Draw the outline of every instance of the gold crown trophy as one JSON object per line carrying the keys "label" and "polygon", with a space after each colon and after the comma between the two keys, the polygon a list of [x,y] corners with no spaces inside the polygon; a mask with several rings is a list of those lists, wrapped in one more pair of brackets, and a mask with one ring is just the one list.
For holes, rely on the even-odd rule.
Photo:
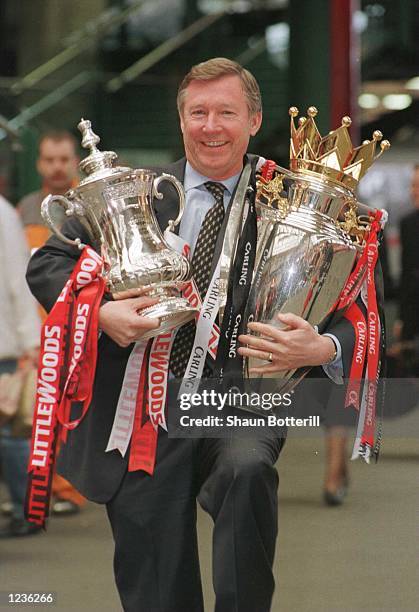
{"label": "gold crown trophy", "polygon": [[[372,140],[364,141],[361,146],[354,148],[348,130],[352,119],[344,116],[341,126],[322,138],[314,120],[317,113],[315,106],[307,110],[308,117],[300,117],[297,128],[294,121],[299,112],[295,106],[289,109],[291,120],[290,170],[276,166],[270,181],[261,174],[257,183],[256,206],[258,217],[258,244],[254,278],[247,306],[247,319],[282,327],[275,314],[288,312],[298,315],[321,330],[336,307],[340,296],[355,265],[364,250],[371,227],[372,210],[357,202],[354,192],[359,180],[373,163],[390,145],[378,130],[374,132]],[[290,370],[274,375],[281,390],[290,390],[301,378],[307,370]],[[261,362],[248,357],[245,361],[245,375],[252,378],[249,370]],[[364,276],[361,270],[352,293],[357,296]],[[376,148],[380,141],[380,150],[377,155]]]}

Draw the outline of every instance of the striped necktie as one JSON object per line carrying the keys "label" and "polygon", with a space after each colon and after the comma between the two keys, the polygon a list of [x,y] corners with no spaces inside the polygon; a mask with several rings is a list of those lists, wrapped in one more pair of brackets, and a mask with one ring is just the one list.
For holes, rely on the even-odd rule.
{"label": "striped necktie", "polygon": [[[214,204],[205,217],[200,230],[192,259],[192,267],[195,281],[203,301],[209,286],[213,258],[217,239],[224,217],[224,192],[225,188],[222,184],[214,182],[206,182],[205,186],[214,198]],[[196,326],[195,321],[191,321],[180,328],[176,336],[171,353],[170,368],[177,378],[183,377],[194,342]]]}

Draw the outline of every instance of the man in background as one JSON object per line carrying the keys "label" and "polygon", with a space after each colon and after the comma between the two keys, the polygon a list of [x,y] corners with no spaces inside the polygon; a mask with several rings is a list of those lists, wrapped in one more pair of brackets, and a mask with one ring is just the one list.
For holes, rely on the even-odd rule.
{"label": "man in background", "polygon": [[[32,253],[48,239],[50,233],[41,215],[41,205],[43,200],[48,194],[63,195],[70,189],[76,187],[78,183],[78,144],[76,139],[69,131],[50,131],[41,136],[39,143],[39,152],[37,162],[37,170],[42,180],[41,189],[27,195],[18,203],[17,208],[23,223],[28,243]],[[85,502],[85,498],[65,479],[55,474],[52,487],[54,499],[51,510],[53,515],[64,516],[77,513]],[[57,221],[62,223],[66,217],[64,211],[57,204],[55,213]],[[40,307],[41,318],[45,320],[45,311]]]}
{"label": "man in background", "polygon": [[396,360],[396,375],[406,377],[417,377],[419,373],[419,318],[418,314],[419,304],[419,267],[418,246],[419,224],[419,165],[415,165],[413,172],[411,184],[411,202],[414,209],[401,218],[400,225],[401,271],[399,293],[399,319],[395,322],[393,334],[396,341],[389,349],[388,355]]}
{"label": "man in background", "polygon": [[[21,217],[31,250],[42,245],[49,236],[49,232],[41,215],[41,203],[48,194],[63,195],[71,188],[78,185],[78,166],[77,141],[71,133],[66,131],[52,131],[44,133],[39,142],[39,152],[37,162],[37,170],[42,180],[41,189],[28,194],[16,205]],[[57,214],[61,214],[63,222],[65,213],[57,206]]]}
{"label": "man in background", "polygon": [[401,262],[400,318],[403,325],[401,335],[403,340],[414,340],[419,334],[419,319],[418,315],[419,301],[419,269],[418,246],[419,218],[419,165],[415,165],[411,186],[411,198],[413,210],[401,219],[400,228],[400,239],[402,255]]}

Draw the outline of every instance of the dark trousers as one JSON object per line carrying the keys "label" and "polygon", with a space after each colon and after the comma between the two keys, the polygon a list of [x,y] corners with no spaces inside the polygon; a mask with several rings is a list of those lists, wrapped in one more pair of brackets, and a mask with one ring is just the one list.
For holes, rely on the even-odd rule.
{"label": "dark trousers", "polygon": [[114,569],[117,586],[125,612],[203,612],[203,604],[196,532],[196,498],[214,520],[213,549],[213,580],[216,597],[215,612],[269,612],[274,588],[272,570],[277,532],[277,496],[278,476],[274,464],[278,457],[284,440],[280,438],[252,439],[170,439],[161,431],[159,437],[155,471],[152,477],[142,472],[127,473],[117,494],[107,505],[115,543]]}

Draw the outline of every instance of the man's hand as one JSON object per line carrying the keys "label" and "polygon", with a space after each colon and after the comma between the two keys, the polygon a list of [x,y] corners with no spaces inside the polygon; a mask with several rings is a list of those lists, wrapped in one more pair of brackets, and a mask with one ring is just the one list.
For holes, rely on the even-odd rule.
{"label": "man's hand", "polygon": [[258,332],[262,337],[250,335],[240,335],[238,339],[242,344],[247,345],[238,349],[239,354],[243,356],[252,357],[267,361],[271,356],[271,363],[250,369],[252,373],[267,374],[308,366],[322,365],[329,362],[334,355],[335,347],[333,340],[329,337],[320,335],[311,325],[299,316],[289,313],[277,314],[278,320],[285,326],[282,330],[271,325],[253,322],[249,323],[248,327],[251,331]]}
{"label": "man's hand", "polygon": [[133,342],[140,340],[143,334],[148,330],[158,328],[160,323],[159,319],[142,316],[138,314],[139,310],[159,303],[159,298],[142,297],[138,297],[117,301],[110,301],[102,305],[99,310],[99,327],[113,340],[121,347],[126,347]]}

